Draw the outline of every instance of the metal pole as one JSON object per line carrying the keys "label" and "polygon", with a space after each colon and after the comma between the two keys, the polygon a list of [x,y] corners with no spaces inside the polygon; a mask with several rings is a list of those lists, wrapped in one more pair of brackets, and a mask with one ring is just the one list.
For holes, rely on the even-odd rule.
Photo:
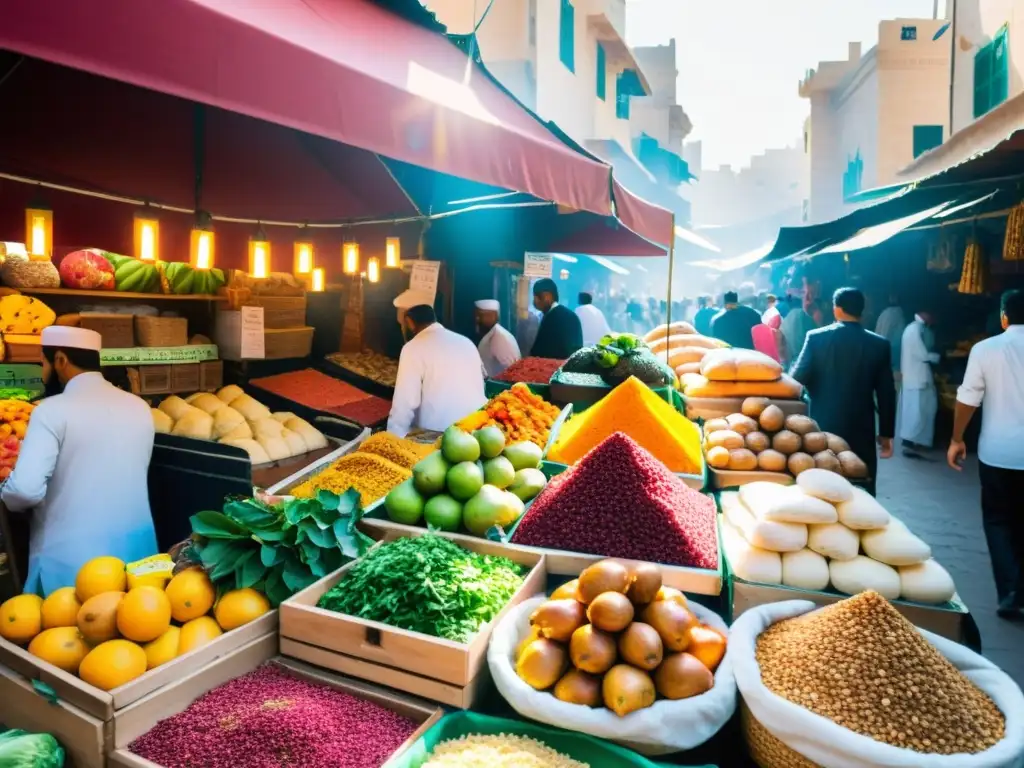
{"label": "metal pole", "polygon": [[674,259],[675,227],[676,216],[674,212],[671,217],[672,226],[671,229],[668,256],[669,260],[668,265],[668,278],[667,297],[666,320],[667,325],[671,325],[672,319],[672,292]]}

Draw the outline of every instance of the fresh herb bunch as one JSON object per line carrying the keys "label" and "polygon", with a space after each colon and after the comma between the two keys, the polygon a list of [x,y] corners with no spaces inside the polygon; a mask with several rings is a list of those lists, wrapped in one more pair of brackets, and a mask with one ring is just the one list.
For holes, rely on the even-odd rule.
{"label": "fresh herb bunch", "polygon": [[483,555],[463,549],[449,540],[432,534],[401,538],[374,548],[348,570],[341,582],[321,597],[317,607],[462,643],[468,643],[484,624],[492,620],[503,608],[522,584],[526,569],[506,558]]}
{"label": "fresh herb bunch", "polygon": [[355,525],[362,517],[359,493],[351,488],[341,496],[321,489],[314,498],[292,499],[273,505],[251,498],[227,500],[222,512],[204,511],[191,517],[193,539],[192,546],[219,592],[250,587],[265,594],[274,606],[351,560],[360,557],[374,541],[358,530]]}
{"label": "fresh herb bunch", "polygon": [[16,387],[10,387],[8,388],[0,388],[0,400],[6,400],[31,401],[36,397],[36,393],[28,389]]}

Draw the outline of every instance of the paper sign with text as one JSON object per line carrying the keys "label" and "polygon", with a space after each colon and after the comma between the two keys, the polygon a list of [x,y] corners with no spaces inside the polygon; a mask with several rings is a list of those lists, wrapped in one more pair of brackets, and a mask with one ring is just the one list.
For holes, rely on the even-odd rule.
{"label": "paper sign with text", "polygon": [[241,308],[241,347],[240,354],[242,359],[265,359],[264,311],[264,307],[252,307],[246,306]]}
{"label": "paper sign with text", "polygon": [[417,260],[412,263],[409,288],[411,290],[428,294],[432,297],[436,296],[441,261],[433,261]]}
{"label": "paper sign with text", "polygon": [[527,252],[524,257],[524,276],[530,278],[551,278],[553,273],[552,254],[532,253]]}

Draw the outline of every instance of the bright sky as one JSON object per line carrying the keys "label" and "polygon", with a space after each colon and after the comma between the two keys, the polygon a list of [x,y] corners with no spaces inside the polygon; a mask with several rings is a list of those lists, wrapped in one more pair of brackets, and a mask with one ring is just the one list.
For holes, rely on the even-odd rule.
{"label": "bright sky", "polygon": [[[845,60],[848,42],[861,41],[865,52],[877,42],[878,22],[883,19],[933,17],[933,0],[735,0],[627,0],[627,35],[630,46],[664,44],[674,35],[677,41],[678,97],[695,128],[686,141],[703,140],[703,166],[710,169],[726,163],[737,168],[747,164],[750,156],[771,147],[783,147],[801,140],[803,121],[808,112],[808,102],[798,97],[798,84],[807,69],[816,67],[821,60]],[[944,16],[945,2],[939,2],[939,13]]]}

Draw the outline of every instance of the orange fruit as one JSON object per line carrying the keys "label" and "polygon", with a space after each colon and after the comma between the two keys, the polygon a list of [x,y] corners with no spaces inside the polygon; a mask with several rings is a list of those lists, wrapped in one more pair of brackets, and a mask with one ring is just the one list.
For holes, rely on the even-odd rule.
{"label": "orange fruit", "polygon": [[118,634],[117,623],[117,611],[126,593],[113,591],[99,594],[91,598],[84,603],[77,616],[77,628],[89,643],[101,643],[116,638]]}
{"label": "orange fruit", "polygon": [[152,669],[174,659],[178,654],[181,630],[177,627],[171,626],[159,637],[143,647],[147,660],[147,669]]}
{"label": "orange fruit", "polygon": [[9,599],[0,606],[0,637],[14,643],[24,645],[33,639],[42,630],[42,618],[41,611],[43,600],[39,596],[32,594],[23,594]]}
{"label": "orange fruit", "polygon": [[203,570],[191,569],[182,572],[172,578],[166,589],[166,595],[170,601],[173,620],[184,623],[203,616],[208,613],[213,606],[215,598],[215,590],[207,575]]}
{"label": "orange fruit", "polygon": [[75,626],[63,626],[44,630],[31,641],[28,647],[29,653],[71,674],[76,674],[82,661],[89,651],[89,647]]}
{"label": "orange fruit", "polygon": [[147,643],[156,639],[165,633],[170,625],[171,617],[171,602],[163,590],[152,586],[141,586],[129,591],[121,602],[117,612],[117,628],[121,635],[134,642]]}
{"label": "orange fruit", "polygon": [[178,655],[181,656],[207,644],[223,634],[215,619],[209,616],[202,616],[185,623],[181,628],[178,650]]}
{"label": "orange fruit", "polygon": [[102,643],[91,650],[82,661],[79,668],[79,677],[85,682],[105,691],[111,690],[127,683],[145,673],[147,669],[147,658],[143,649],[134,643],[120,638]]}
{"label": "orange fruit", "polygon": [[105,556],[92,559],[83,565],[76,576],[75,587],[78,599],[84,604],[89,598],[104,592],[124,592],[127,585],[126,581],[125,564],[122,560],[114,557]]}
{"label": "orange fruit", "polygon": [[225,631],[230,631],[254,620],[271,610],[269,600],[262,594],[252,588],[245,588],[230,591],[223,595],[217,603],[214,609],[214,616],[221,629]]}
{"label": "orange fruit", "polygon": [[75,587],[64,587],[54,591],[43,602],[41,607],[42,623],[43,630],[58,627],[76,627],[77,615],[82,605],[76,595]]}

